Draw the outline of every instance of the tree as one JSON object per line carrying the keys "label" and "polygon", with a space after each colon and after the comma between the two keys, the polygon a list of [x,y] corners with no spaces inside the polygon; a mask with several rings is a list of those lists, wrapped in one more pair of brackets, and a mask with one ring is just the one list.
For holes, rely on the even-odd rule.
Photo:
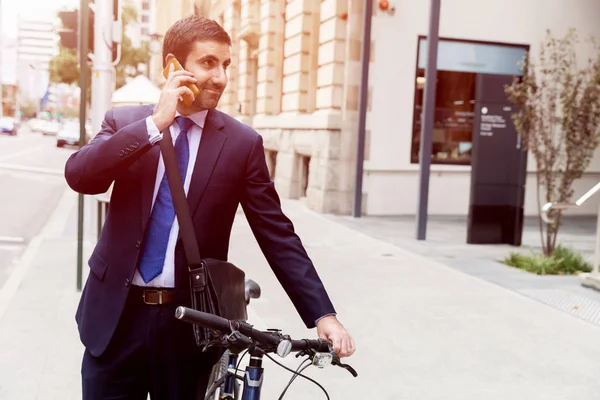
{"label": "tree", "polygon": [[65,48],[61,46],[59,50],[59,54],[54,57],[50,62],[49,66],[50,78],[50,82],[71,84],[72,83],[79,83],[79,62],[76,50]]}
{"label": "tree", "polygon": [[[137,12],[134,6],[130,4],[125,4],[122,11],[121,20],[123,25],[122,32],[123,32],[121,44],[121,58],[116,68],[116,87],[117,89],[125,84],[127,77],[138,75],[138,68],[140,64],[147,64],[150,58],[149,44],[145,41],[141,48],[134,48],[129,37],[125,34],[127,26],[138,21],[138,17]],[[50,81],[58,83],[78,83],[80,74],[79,69],[79,62],[77,54],[75,50],[65,48],[61,46],[59,54],[50,61]],[[88,75],[90,78],[88,81],[88,102],[91,91],[91,68],[88,62]],[[134,71],[131,75],[128,71],[130,70]]]}
{"label": "tree", "polygon": [[537,66],[528,53],[523,61],[523,76],[505,89],[510,100],[519,107],[519,111],[511,115],[518,132],[522,137],[524,145],[533,155],[536,163],[537,193],[539,216],[539,224],[542,247],[545,255],[552,255],[556,246],[557,236],[561,221],[562,211],[558,209],[550,209],[549,216],[555,223],[544,225],[541,219],[541,188],[545,189],[545,202],[570,202],[574,192],[572,188],[574,182],[581,177],[589,165],[600,140],[600,54],[593,40],[591,43],[595,56],[588,59],[584,66],[580,67],[577,62],[576,47],[581,43],[575,29],[570,29],[563,38],[554,38],[549,30],[539,53],[539,62]]}
{"label": "tree", "polygon": [[124,4],[121,17],[123,25],[123,32],[121,44],[121,58],[116,68],[116,90],[125,84],[128,77],[132,77],[139,74],[139,65],[144,63],[146,66],[150,59],[150,54],[149,43],[144,41],[140,48],[133,47],[131,39],[125,33],[126,27],[133,23],[138,23],[138,15],[135,7],[130,4]]}
{"label": "tree", "polygon": [[23,118],[33,118],[35,117],[38,110],[38,103],[30,99],[21,97],[22,98],[20,106],[20,110]]}

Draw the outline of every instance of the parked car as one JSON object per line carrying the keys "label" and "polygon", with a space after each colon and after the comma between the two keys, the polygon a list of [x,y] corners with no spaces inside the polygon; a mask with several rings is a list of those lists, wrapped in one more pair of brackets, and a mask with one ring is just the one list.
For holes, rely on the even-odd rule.
{"label": "parked car", "polygon": [[10,135],[16,135],[18,129],[15,123],[14,118],[5,116],[1,116],[3,117],[0,117],[0,132],[2,133],[6,133]]}
{"label": "parked car", "polygon": [[63,147],[66,145],[79,145],[80,141],[80,125],[78,121],[67,121],[60,130],[57,134],[57,147]]}
{"label": "parked car", "polygon": [[47,121],[41,126],[41,131],[43,135],[57,135],[61,128],[61,126],[59,122],[55,121]]}
{"label": "parked car", "polygon": [[48,121],[42,120],[44,119],[34,118],[29,121],[29,126],[32,132],[42,132],[44,126]]}

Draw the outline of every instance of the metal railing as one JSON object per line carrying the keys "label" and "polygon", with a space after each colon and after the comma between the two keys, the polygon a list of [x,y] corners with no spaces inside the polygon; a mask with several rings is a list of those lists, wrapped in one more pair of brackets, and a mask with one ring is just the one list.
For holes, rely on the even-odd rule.
{"label": "metal railing", "polygon": [[110,198],[110,190],[109,192],[94,196],[96,200],[97,204],[97,240],[99,240],[102,229],[108,210]]}
{"label": "metal railing", "polygon": [[[600,190],[600,182],[573,203],[554,203],[550,202],[545,204],[542,208],[541,219],[547,224],[553,224],[557,221],[549,218],[548,212],[553,209],[570,209],[579,207]],[[599,207],[597,219],[596,238],[596,243],[594,261],[592,275],[598,275],[600,267],[600,207]]]}
{"label": "metal railing", "polygon": [[552,224],[556,222],[548,217],[548,212],[552,209],[563,209],[576,208],[580,206],[597,192],[600,190],[600,182],[592,188],[578,199],[575,203],[554,203],[550,202],[545,204],[542,208],[542,214],[541,216],[543,221],[548,224]]}

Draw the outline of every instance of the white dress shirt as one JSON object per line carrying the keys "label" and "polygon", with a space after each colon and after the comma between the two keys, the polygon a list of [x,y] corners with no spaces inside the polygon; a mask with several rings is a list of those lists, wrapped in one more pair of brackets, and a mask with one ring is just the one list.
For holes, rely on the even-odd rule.
{"label": "white dress shirt", "polygon": [[[175,286],[174,252],[179,231],[179,224],[175,216],[170,232],[166,253],[165,261],[162,273],[146,284],[137,269],[134,273],[133,285],[142,286],[172,288]],[[188,166],[184,184],[184,190],[187,196],[189,190],[192,174],[197,157],[200,142],[206,118],[208,111],[202,111],[186,116],[195,122],[188,132],[189,148],[190,152]],[[146,123],[149,139],[153,145],[162,139],[162,135],[159,131],[154,122],[151,116],[146,119]],[[158,162],[158,166],[152,202],[152,208],[153,208],[161,182],[165,173],[165,168],[161,152]],[[175,119],[170,126],[170,131],[174,144],[180,132],[180,129]],[[177,112],[177,116],[182,115]]]}

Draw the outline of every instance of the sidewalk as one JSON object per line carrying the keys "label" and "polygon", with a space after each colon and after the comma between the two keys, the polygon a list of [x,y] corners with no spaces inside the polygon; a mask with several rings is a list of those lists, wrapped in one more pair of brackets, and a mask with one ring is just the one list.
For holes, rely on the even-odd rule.
{"label": "sidewalk", "polygon": [[[309,211],[300,202],[286,201],[283,209],[293,221],[335,304],[341,320],[354,335],[358,349],[356,355],[347,360],[360,373],[356,380],[341,369],[307,370],[307,374],[320,382],[328,391],[331,399],[498,400],[590,400],[600,398],[600,380],[596,371],[600,354],[599,327],[511,291],[347,227],[329,218]],[[59,206],[42,232],[30,245],[15,273],[0,293],[0,399],[80,399],[80,362],[83,349],[78,339],[74,316],[79,296],[75,289],[76,247],[73,213],[76,208],[76,195],[67,191]],[[280,328],[297,338],[315,335],[304,327],[263,257],[241,213],[232,232],[230,260],[245,269],[247,276],[259,282],[264,296],[252,303],[248,318],[259,328]],[[278,398],[290,375],[266,359],[263,398],[269,400]],[[309,382],[297,378],[285,399],[325,399],[322,391]],[[296,367],[299,360],[289,357],[284,364]]]}

